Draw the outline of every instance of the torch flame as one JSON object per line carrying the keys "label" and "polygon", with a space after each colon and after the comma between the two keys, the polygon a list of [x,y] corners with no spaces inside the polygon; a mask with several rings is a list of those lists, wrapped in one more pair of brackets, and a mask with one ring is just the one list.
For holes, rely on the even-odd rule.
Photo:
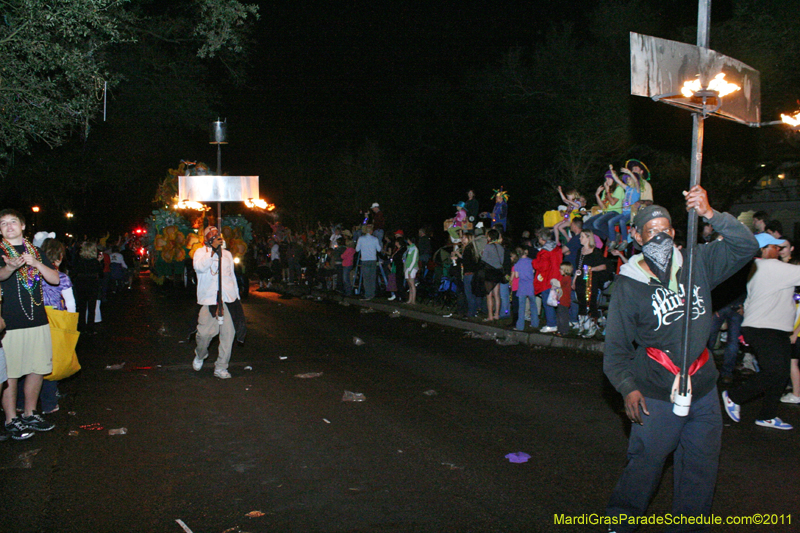
{"label": "torch flame", "polygon": [[800,126],[800,110],[793,115],[793,116],[781,114],[781,118],[783,122],[794,127]]}
{"label": "torch flame", "polygon": [[[741,89],[741,87],[733,83],[725,81],[725,74],[719,72],[709,84],[708,90],[714,91],[718,93],[719,97],[723,97]],[[699,79],[685,82],[681,90],[682,95],[687,98],[694,97],[695,93],[703,89]]]}
{"label": "torch flame", "polygon": [[204,211],[208,209],[204,204],[197,202],[185,200],[182,200],[177,203],[174,206],[175,209],[190,209],[200,211]]}
{"label": "torch flame", "polygon": [[271,204],[266,201],[262,199],[245,199],[245,205],[250,208],[256,208],[263,209],[267,211],[271,211],[275,209],[275,205]]}

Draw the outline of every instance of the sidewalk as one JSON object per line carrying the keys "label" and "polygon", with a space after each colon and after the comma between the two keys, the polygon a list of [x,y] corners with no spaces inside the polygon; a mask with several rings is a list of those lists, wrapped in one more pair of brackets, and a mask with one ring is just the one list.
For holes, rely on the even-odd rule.
{"label": "sidewalk", "polygon": [[577,337],[559,337],[552,334],[544,334],[536,332],[522,332],[511,329],[479,323],[455,316],[443,316],[435,312],[432,308],[419,304],[412,308],[406,304],[399,303],[395,301],[391,302],[382,297],[366,301],[356,297],[345,297],[339,294],[319,289],[310,289],[300,286],[292,286],[281,286],[281,291],[300,297],[304,295],[309,295],[317,299],[325,299],[343,304],[358,306],[389,314],[397,313],[401,316],[429,323],[473,332],[474,336],[481,336],[485,338],[495,338],[502,343],[504,341],[532,346],[537,346],[603,353],[604,349],[604,341],[593,339],[585,339]]}

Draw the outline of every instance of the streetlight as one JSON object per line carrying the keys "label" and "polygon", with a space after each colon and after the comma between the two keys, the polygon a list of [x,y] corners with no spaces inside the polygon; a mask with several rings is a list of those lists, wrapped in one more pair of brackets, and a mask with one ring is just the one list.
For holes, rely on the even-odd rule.
{"label": "streetlight", "polygon": [[33,213],[33,223],[32,225],[34,229],[35,229],[38,223],[38,214],[40,211],[40,207],[36,205],[33,205],[31,209]]}

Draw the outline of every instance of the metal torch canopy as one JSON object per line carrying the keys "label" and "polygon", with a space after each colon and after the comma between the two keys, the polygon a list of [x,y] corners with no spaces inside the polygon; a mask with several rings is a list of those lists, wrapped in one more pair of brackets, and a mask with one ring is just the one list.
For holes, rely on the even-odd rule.
{"label": "metal torch canopy", "polygon": [[[707,48],[630,32],[631,66],[631,94],[648,97],[661,102],[750,125],[760,124],[760,72],[741,62]],[[725,79],[738,85],[742,89],[722,98],[720,108],[710,111],[700,98],[686,98],[681,93],[684,82],[699,79],[702,87],[708,87],[710,82],[720,73],[725,74]]]}
{"label": "metal torch canopy", "polygon": [[180,200],[200,202],[241,202],[259,198],[259,176],[232,176],[206,175],[204,176],[179,176],[179,196]]}

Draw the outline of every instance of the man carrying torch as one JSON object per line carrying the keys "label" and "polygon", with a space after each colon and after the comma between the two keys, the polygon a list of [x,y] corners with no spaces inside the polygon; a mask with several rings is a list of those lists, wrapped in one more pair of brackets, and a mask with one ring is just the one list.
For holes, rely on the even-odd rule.
{"label": "man carrying torch", "polygon": [[197,345],[192,366],[195,371],[201,371],[204,361],[208,356],[208,347],[213,337],[219,335],[218,356],[215,365],[214,376],[221,379],[230,379],[231,375],[228,370],[232,347],[235,338],[244,341],[244,315],[239,295],[237,282],[235,277],[233,259],[231,253],[223,248],[223,238],[217,227],[209,226],[204,231],[204,246],[196,250],[193,257],[193,266],[197,275],[197,303],[202,306],[199,313],[196,340]]}
{"label": "man carrying torch", "polygon": [[[610,302],[605,343],[604,371],[611,383],[624,399],[626,415],[632,424],[627,455],[628,462],[607,506],[608,517],[643,516],[659,483],[666,458],[674,452],[674,479],[673,514],[689,516],[706,515],[710,513],[717,473],[722,427],[721,411],[716,388],[718,373],[706,347],[712,320],[711,290],[746,264],[758,250],[758,244],[749,230],[729,214],[716,212],[709,205],[706,191],[697,184],[685,193],[687,210],[693,209],[716,229],[724,239],[696,247],[692,288],[685,287],[689,276],[687,251],[678,249],[672,242],[675,234],[669,213],[662,206],[652,205],[640,209],[634,220],[633,237],[643,251],[622,267]],[[690,294],[691,298],[691,333],[687,349],[689,386],[692,402],[687,416],[678,416],[672,411],[678,390],[685,316],[685,297]],[[636,525],[621,523],[613,527],[618,532],[635,530]]]}

